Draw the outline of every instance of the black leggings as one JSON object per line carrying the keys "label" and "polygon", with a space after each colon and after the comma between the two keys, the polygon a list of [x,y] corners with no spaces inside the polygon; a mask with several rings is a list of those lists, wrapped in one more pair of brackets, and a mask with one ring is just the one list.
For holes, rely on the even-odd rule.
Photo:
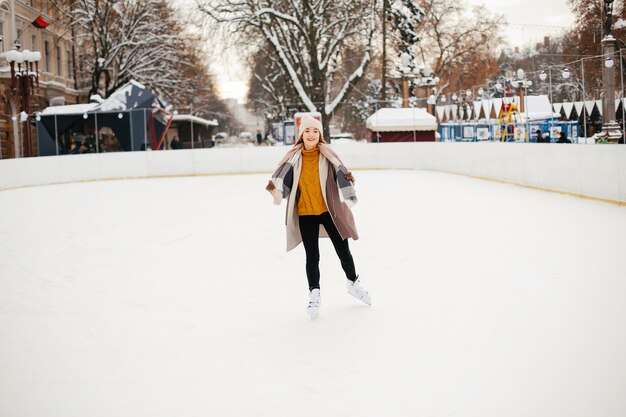
{"label": "black leggings", "polygon": [[348,239],[342,239],[334,224],[329,212],[325,212],[320,215],[307,215],[299,217],[299,225],[306,254],[306,272],[309,285],[309,290],[320,288],[319,253],[319,225],[322,224],[327,232],[333,244],[347,278],[354,282],[357,278],[354,262],[348,244]]}

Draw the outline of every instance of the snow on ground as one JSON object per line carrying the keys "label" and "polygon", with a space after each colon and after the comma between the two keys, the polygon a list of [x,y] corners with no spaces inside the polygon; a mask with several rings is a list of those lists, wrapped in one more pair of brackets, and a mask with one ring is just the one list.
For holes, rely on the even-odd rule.
{"label": "snow on ground", "polygon": [[319,318],[311,322],[305,311],[307,296],[303,248],[285,254],[284,205],[276,208],[264,188],[268,175],[213,176],[94,182],[17,189],[0,192],[0,411],[1,417],[164,416],[505,416],[618,416],[626,409],[626,207],[442,173],[418,171],[356,171],[360,202],[354,209],[362,240],[351,243],[358,270],[374,301],[368,308],[346,294],[340,265],[328,240],[321,241],[322,306]]}

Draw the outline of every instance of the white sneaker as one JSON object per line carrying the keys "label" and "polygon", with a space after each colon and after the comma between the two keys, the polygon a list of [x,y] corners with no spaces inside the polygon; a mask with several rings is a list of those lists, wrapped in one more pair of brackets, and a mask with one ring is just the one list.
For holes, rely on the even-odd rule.
{"label": "white sneaker", "polygon": [[362,287],[359,279],[357,277],[357,280],[353,282],[353,281],[347,279],[346,281],[347,291],[356,298],[366,304],[371,305],[371,299],[367,291]]}
{"label": "white sneaker", "polygon": [[309,295],[310,299],[308,304],[307,311],[311,318],[314,319],[318,316],[321,303],[320,289],[313,289]]}

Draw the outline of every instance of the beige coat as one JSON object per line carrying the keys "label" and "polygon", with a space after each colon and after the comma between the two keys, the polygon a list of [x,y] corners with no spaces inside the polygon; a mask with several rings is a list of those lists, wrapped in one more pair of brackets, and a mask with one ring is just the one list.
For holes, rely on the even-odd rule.
{"label": "beige coat", "polygon": [[[324,200],[335,225],[339,233],[343,239],[351,238],[356,241],[359,238],[352,213],[348,205],[341,201],[333,167],[326,157],[320,154],[319,161],[319,170],[321,189]],[[297,206],[296,197],[298,190],[298,184],[302,166],[301,158],[300,157],[294,166],[293,185],[290,193],[287,199],[286,216],[287,242],[287,251],[294,249],[302,242],[302,238],[299,227],[299,217],[297,211]],[[320,237],[328,237],[328,234],[322,225],[320,225]]]}

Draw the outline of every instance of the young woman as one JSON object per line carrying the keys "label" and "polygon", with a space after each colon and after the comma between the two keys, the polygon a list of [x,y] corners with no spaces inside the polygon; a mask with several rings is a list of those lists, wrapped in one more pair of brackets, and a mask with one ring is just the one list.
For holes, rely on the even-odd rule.
{"label": "young woman", "polygon": [[348,238],[359,239],[350,207],[358,201],[353,186],[354,178],[338,157],[325,142],[322,133],[323,129],[320,121],[306,114],[301,120],[297,141],[293,148],[284,156],[266,188],[273,195],[275,204],[279,204],[283,198],[287,198],[287,252],[303,242],[306,254],[306,271],[309,287],[309,300],[307,311],[313,320],[318,316],[321,302],[320,293],[319,248],[318,240],[320,235],[331,239],[347,278],[347,292],[363,302],[371,306],[370,296],[360,284],[348,243]]}

